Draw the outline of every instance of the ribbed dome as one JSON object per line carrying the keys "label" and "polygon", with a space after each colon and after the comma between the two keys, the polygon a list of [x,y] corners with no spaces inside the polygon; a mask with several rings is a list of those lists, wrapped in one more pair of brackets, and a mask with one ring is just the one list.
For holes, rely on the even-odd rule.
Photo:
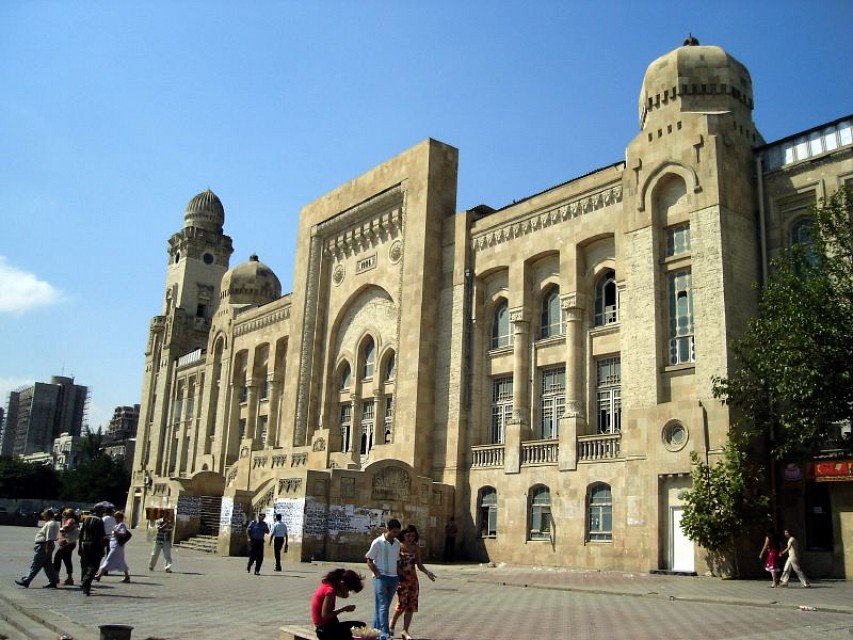
{"label": "ribbed dome", "polygon": [[279,279],[269,267],[259,261],[258,256],[253,254],[248,261],[238,265],[226,272],[222,279],[221,292],[223,300],[226,304],[265,304],[281,297],[281,285]]}
{"label": "ribbed dome", "polygon": [[202,228],[221,233],[224,224],[225,216],[224,206],[216,194],[209,189],[197,195],[188,203],[185,213],[185,220],[184,227],[195,227]]}
{"label": "ribbed dome", "polygon": [[691,36],[684,45],[657,59],[649,65],[644,78],[639,98],[639,116],[641,130],[647,126],[649,118],[657,118],[657,113],[663,113],[662,121],[671,124],[672,111],[687,112],[710,112],[740,110],[752,111],[753,105],[753,93],[750,75],[746,67],[718,46],[702,46]]}

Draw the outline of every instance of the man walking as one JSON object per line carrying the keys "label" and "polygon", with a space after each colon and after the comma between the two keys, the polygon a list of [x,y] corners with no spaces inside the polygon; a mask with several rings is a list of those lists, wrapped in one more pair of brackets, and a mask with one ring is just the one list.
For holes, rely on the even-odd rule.
{"label": "man walking", "polygon": [[149,570],[154,570],[162,549],[165,564],[165,572],[169,573],[173,572],[171,568],[173,563],[171,553],[171,546],[173,525],[172,518],[172,512],[168,510],[163,512],[162,517],[156,520],[155,525],[156,531],[149,563]]}
{"label": "man walking", "polygon": [[27,588],[38,573],[43,569],[49,581],[45,588],[56,588],[59,581],[59,576],[52,563],[52,558],[55,542],[59,534],[60,523],[55,520],[55,515],[52,509],[47,509],[40,515],[45,522],[36,534],[34,540],[34,554],[29,574],[14,582],[20,586]]}
{"label": "man walking", "polygon": [[804,588],[809,588],[811,585],[806,575],[803,571],[799,563],[799,543],[789,530],[785,529],[783,534],[787,539],[787,547],[781,551],[780,555],[788,555],[781,577],[780,582],[780,587],[787,587],[792,569],[796,573]]}
{"label": "man walking", "polygon": [[262,511],[258,515],[256,520],[249,524],[247,531],[247,535],[250,545],[250,551],[249,560],[247,566],[247,573],[250,572],[253,564],[255,565],[255,575],[260,575],[260,570],[264,557],[264,536],[270,532],[269,527],[265,521],[265,515]]}
{"label": "man walking", "polygon": [[396,591],[399,579],[397,567],[401,547],[397,537],[401,530],[401,523],[396,519],[390,519],[387,523],[385,532],[373,541],[366,555],[367,565],[373,574],[373,580],[375,608],[373,627],[380,629],[380,640],[386,640],[390,637],[389,622],[389,614],[391,603]]}
{"label": "man walking", "polygon": [[286,525],[282,520],[282,514],[276,513],[274,517],[275,522],[272,528],[269,544],[273,545],[276,564],[275,571],[279,572],[282,571],[281,562],[281,551],[283,546],[285,554],[288,549],[288,530]]}
{"label": "man walking", "polygon": [[81,526],[80,537],[80,544],[78,549],[81,559],[81,580],[82,590],[86,597],[90,595],[92,582],[97,572],[104,553],[106,536],[102,516],[105,510],[103,506],[95,505],[90,515],[85,518]]}

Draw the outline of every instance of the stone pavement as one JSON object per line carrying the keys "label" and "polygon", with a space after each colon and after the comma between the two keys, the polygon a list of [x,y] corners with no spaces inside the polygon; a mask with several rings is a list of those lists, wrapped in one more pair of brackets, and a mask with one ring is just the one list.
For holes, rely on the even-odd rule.
{"label": "stone pavement", "polygon": [[[640,573],[430,564],[438,577],[437,582],[421,581],[421,611],[415,615],[411,630],[414,638],[438,640],[601,639],[683,639],[772,638],[776,639],[853,638],[853,581],[815,581],[813,588],[769,589],[769,580],[724,580],[702,577],[657,576]],[[133,640],[276,639],[282,624],[310,625],[309,600],[321,577],[338,564],[286,562],[282,573],[274,573],[270,547],[260,577],[246,573],[246,559],[176,549],[174,573],[147,570],[148,542],[140,529],[126,548],[134,582],[124,585],[116,575],[103,578],[87,599],[76,586],[51,591],[39,588],[47,581],[42,573],[27,590],[12,583],[29,566],[34,528],[0,527],[0,638],[47,640],[66,632],[76,640],[97,640],[99,624],[127,624],[134,627]],[[358,609],[349,617],[372,621],[372,594],[368,580],[365,590],[349,599]],[[815,607],[815,611],[800,611],[799,605]],[[350,564],[357,570],[366,574],[364,565]]]}

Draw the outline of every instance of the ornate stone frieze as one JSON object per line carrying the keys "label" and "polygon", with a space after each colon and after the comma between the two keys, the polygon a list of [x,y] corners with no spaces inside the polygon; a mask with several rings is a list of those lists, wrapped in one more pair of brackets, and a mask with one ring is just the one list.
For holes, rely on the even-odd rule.
{"label": "ornate stone frieze", "polygon": [[382,500],[399,500],[403,501],[408,500],[411,487],[411,480],[408,473],[404,469],[394,466],[389,466],[375,476],[373,480],[372,493],[373,499]]}
{"label": "ornate stone frieze", "polygon": [[617,184],[605,189],[547,210],[535,212],[522,219],[517,219],[500,226],[474,235],[471,241],[473,251],[480,251],[541,230],[568,220],[620,203],[623,197],[621,184]]}
{"label": "ornate stone frieze", "polygon": [[273,504],[274,494],[274,488],[270,488],[263,496],[259,501],[255,503],[254,507],[261,507],[263,508],[271,506]]}
{"label": "ornate stone frieze", "polygon": [[257,456],[253,458],[253,463],[252,468],[261,468],[266,467],[267,462],[268,458],[265,456]]}
{"label": "ornate stone frieze", "polygon": [[301,490],[302,484],[302,478],[286,478],[279,481],[279,494],[297,493]]}
{"label": "ornate stone frieze", "polygon": [[316,452],[321,451],[325,451],[326,447],[326,443],[325,438],[320,437],[314,442],[312,446],[312,450]]}
{"label": "ornate stone frieze", "polygon": [[401,235],[403,222],[403,195],[401,187],[398,185],[345,211],[317,227],[315,233],[324,239],[324,253],[338,260],[372,249],[385,242]]}
{"label": "ornate stone frieze", "polygon": [[235,479],[237,475],[238,471],[238,465],[235,464],[231,466],[227,472],[226,477],[226,485],[231,484]]}
{"label": "ornate stone frieze", "polygon": [[234,336],[241,336],[277,323],[289,319],[291,309],[289,305],[285,307],[271,312],[258,317],[235,324],[234,331]]}
{"label": "ornate stone frieze", "polygon": [[308,454],[306,453],[298,453],[292,455],[290,467],[294,467],[299,466],[303,466],[307,464]]}
{"label": "ornate stone frieze", "polygon": [[271,463],[272,468],[285,466],[287,461],[287,455],[285,454],[272,455],[272,465]]}

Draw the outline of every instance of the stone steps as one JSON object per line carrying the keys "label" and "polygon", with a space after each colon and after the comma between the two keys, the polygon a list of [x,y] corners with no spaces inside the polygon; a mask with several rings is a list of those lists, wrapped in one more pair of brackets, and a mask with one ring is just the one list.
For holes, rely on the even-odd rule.
{"label": "stone steps", "polygon": [[201,551],[209,553],[216,553],[218,537],[213,535],[208,535],[200,534],[186,539],[174,545],[176,548],[187,549],[197,551]]}

